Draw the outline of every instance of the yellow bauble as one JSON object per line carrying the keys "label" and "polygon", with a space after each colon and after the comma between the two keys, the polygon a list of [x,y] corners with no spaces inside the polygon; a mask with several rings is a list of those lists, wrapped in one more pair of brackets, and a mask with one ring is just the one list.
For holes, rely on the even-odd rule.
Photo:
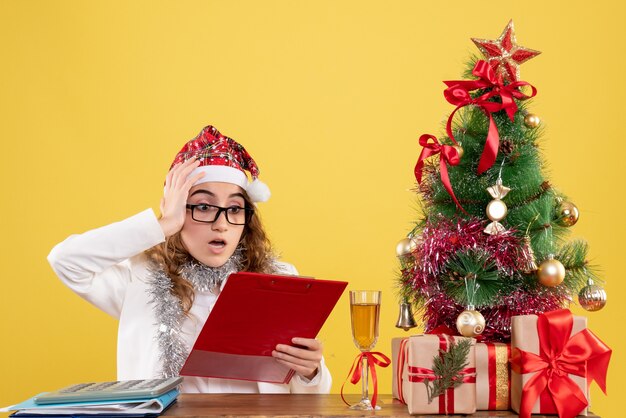
{"label": "yellow bauble", "polygon": [[564,279],[565,275],[565,269],[563,265],[560,261],[556,260],[551,257],[541,263],[537,271],[538,281],[543,285],[549,287],[554,287],[562,283]]}
{"label": "yellow bauble", "polygon": [[464,310],[458,317],[456,321],[457,329],[462,336],[469,337],[475,337],[479,335],[484,331],[485,327],[485,320],[482,314],[475,310]]}
{"label": "yellow bauble", "polygon": [[402,256],[406,256],[412,253],[416,250],[417,246],[417,240],[413,238],[406,237],[399,241],[396,247],[396,252],[397,256],[401,257]]}
{"label": "yellow bauble", "polygon": [[506,217],[508,210],[506,205],[503,201],[499,199],[494,200],[490,201],[486,208],[486,213],[488,218],[492,221],[500,221]]}
{"label": "yellow bauble", "polygon": [[456,149],[458,154],[459,158],[462,158],[464,151],[461,145],[454,145],[453,148]]}
{"label": "yellow bauble", "polygon": [[558,223],[563,226],[569,227],[575,225],[579,218],[579,211],[577,207],[571,202],[564,201],[559,204],[559,214]]}
{"label": "yellow bauble", "polygon": [[540,119],[537,115],[531,114],[527,114],[524,119],[524,122],[527,127],[532,128],[537,128],[540,124]]}

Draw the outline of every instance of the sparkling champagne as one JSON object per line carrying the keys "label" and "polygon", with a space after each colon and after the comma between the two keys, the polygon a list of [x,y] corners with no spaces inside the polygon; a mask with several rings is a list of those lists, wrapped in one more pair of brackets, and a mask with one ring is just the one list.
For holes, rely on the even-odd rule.
{"label": "sparkling champagne", "polygon": [[368,303],[358,303],[351,306],[352,331],[355,344],[362,351],[369,351],[376,343],[378,336],[380,304]]}

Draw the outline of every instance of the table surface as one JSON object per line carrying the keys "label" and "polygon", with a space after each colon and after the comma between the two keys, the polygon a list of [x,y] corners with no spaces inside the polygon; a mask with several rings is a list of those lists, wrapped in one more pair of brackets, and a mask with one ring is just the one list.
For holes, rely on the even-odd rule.
{"label": "table surface", "polygon": [[[285,416],[322,417],[356,417],[360,416],[403,417],[409,416],[406,406],[394,399],[389,395],[380,395],[382,409],[378,411],[355,411],[348,409],[338,394],[323,395],[311,394],[184,394],[179,396],[178,401],[169,408],[162,416],[169,417],[223,417],[244,416],[267,417]],[[511,411],[478,411],[471,417],[517,417],[515,413]],[[346,395],[348,402],[358,402],[359,395]],[[441,415],[420,415],[420,417],[438,417]],[[540,418],[544,415],[533,415],[533,418]],[[588,417],[599,418],[591,413]]]}

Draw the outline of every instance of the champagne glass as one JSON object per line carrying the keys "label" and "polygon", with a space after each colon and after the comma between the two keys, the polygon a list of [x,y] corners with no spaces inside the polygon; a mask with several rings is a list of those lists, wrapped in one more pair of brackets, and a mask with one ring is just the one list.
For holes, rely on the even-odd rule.
{"label": "champagne glass", "polygon": [[[375,345],[378,339],[379,327],[379,319],[381,295],[381,291],[355,290],[357,291],[350,291],[350,302],[352,333],[355,345],[363,352],[370,351]],[[362,397],[359,403],[351,406],[350,409],[363,410],[379,410],[380,406],[373,407],[369,398],[368,391],[368,361],[366,356],[362,356]]]}

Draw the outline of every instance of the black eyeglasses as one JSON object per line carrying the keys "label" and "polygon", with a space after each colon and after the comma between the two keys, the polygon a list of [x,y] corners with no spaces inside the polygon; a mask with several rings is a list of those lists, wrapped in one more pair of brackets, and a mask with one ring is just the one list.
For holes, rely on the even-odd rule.
{"label": "black eyeglasses", "polygon": [[233,225],[244,225],[249,222],[253,215],[254,211],[252,208],[247,208],[238,206],[222,207],[206,204],[186,204],[186,208],[191,210],[192,219],[199,222],[210,223],[216,222],[221,213],[224,212],[227,222]]}

